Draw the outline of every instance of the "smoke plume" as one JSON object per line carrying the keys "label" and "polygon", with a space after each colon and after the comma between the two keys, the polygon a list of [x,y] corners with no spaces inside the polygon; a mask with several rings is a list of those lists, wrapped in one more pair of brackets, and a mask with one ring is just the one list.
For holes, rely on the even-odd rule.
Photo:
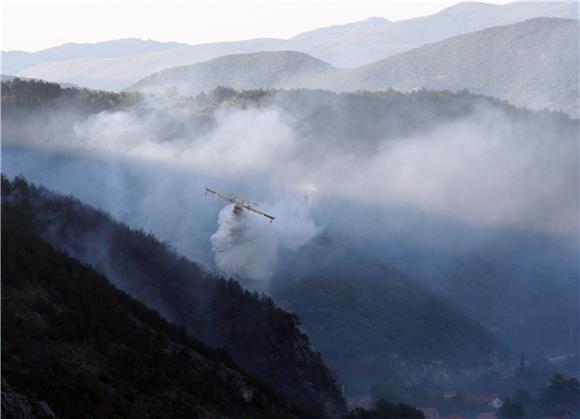
{"label": "smoke plume", "polygon": [[[419,214],[428,226],[444,219],[477,227],[512,229],[571,238],[578,234],[578,122],[563,118],[541,116],[548,122],[539,122],[539,116],[484,102],[465,110],[456,104],[437,106],[437,112],[449,105],[449,116],[435,116],[429,97],[394,96],[401,106],[386,110],[372,96],[334,95],[327,92],[283,92],[272,95],[268,102],[256,107],[223,106],[208,117],[187,106],[152,101],[127,109],[76,117],[70,109],[39,120],[29,119],[14,146],[11,135],[4,135],[3,168],[10,175],[18,174],[107,211],[120,220],[151,233],[171,243],[181,253],[227,275],[268,280],[276,270],[282,254],[300,249],[330,224],[350,231],[353,244],[366,241],[364,230],[386,238],[394,232],[407,238],[427,236],[424,229],[416,229],[416,223],[403,221],[408,214]],[[273,224],[251,213],[235,218],[230,207],[222,208],[222,202],[203,198],[204,184],[227,193],[241,193],[263,204],[259,207],[277,217]],[[448,234],[444,243],[466,247]],[[384,216],[398,209],[397,218]],[[438,238],[429,237],[430,242],[442,243]]]}
{"label": "smoke plume", "polygon": [[220,211],[218,219],[218,229],[211,237],[211,243],[217,267],[226,275],[244,279],[269,280],[275,271],[280,253],[284,251],[295,251],[314,238],[320,232],[310,213],[312,198],[310,194],[296,192],[292,197],[286,196],[284,201],[280,201],[276,204],[268,205],[268,210],[277,216],[273,223],[268,222],[260,216],[243,211],[238,213],[233,211],[233,205],[228,205]]}

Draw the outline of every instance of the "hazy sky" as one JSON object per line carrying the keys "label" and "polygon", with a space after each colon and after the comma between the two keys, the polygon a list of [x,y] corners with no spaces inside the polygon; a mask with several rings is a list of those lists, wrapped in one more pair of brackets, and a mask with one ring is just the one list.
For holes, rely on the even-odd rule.
{"label": "hazy sky", "polygon": [[[438,0],[422,1],[382,0],[343,1],[329,0],[264,0],[258,1],[230,0],[68,0],[2,0],[2,28],[1,49],[35,51],[68,42],[95,42],[128,37],[194,43],[245,39],[259,37],[275,37],[286,38],[303,31],[325,26],[350,22],[373,16],[380,16],[392,20],[400,20],[434,13],[459,1]],[[486,2],[503,4],[509,1],[492,0]]]}

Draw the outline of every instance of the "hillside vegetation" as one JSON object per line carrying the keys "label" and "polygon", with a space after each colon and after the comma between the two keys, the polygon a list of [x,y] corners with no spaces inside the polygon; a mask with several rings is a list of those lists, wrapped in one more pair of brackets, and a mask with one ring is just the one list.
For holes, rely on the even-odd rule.
{"label": "hillside vegetation", "polygon": [[321,356],[311,350],[308,338],[298,330],[298,318],[277,307],[270,298],[247,292],[235,281],[227,281],[202,271],[198,265],[176,255],[172,250],[152,237],[116,222],[104,213],[88,207],[73,199],[58,196],[28,184],[22,179],[16,179],[12,184],[4,180],[2,201],[11,206],[21,207],[34,231],[55,245],[105,274],[113,283],[150,307],[156,309],[165,317],[181,326],[205,343],[229,351],[236,363],[256,377],[262,383],[271,388],[274,395],[281,398],[302,417],[336,417],[344,410],[344,401],[331,372],[324,366]]}
{"label": "hillside vegetation", "polygon": [[[365,161],[391,147],[401,147],[419,137],[429,142],[439,127],[447,127],[434,141],[456,136],[458,140],[444,150],[446,158],[461,169],[465,155],[453,153],[465,145],[477,147],[476,159],[463,171],[453,172],[451,187],[442,189],[430,176],[430,165],[418,164],[422,172],[412,187],[428,183],[427,191],[490,213],[500,208],[502,219],[514,212],[525,226],[466,224],[455,218],[372,202],[326,195],[312,208],[312,216],[323,231],[300,249],[281,253],[272,280],[272,295],[303,318],[305,332],[350,390],[353,382],[361,389],[375,375],[400,373],[404,380],[417,381],[424,366],[428,376],[439,360],[450,376],[473,360],[471,372],[484,370],[504,348],[516,356],[525,353],[563,355],[578,334],[577,291],[577,161],[579,122],[559,113],[521,110],[497,99],[460,92],[439,91],[338,93],[312,90],[272,91],[219,88],[202,95],[165,101],[162,110],[146,101],[133,106],[118,94],[119,104],[99,116],[124,116],[146,126],[152,120],[159,128],[152,134],[157,144],[194,144],[212,133],[225,113],[244,116],[278,111],[295,137],[291,159],[302,171],[292,171],[292,182],[346,156],[355,163],[324,181],[325,190],[345,191],[351,178],[365,171]],[[269,309],[233,282],[200,280],[206,274],[153,239],[119,225],[104,214],[73,201],[38,192],[38,223],[46,238],[83,260],[96,266],[113,281],[210,344],[228,348],[242,367],[262,365],[270,350],[305,342],[291,331],[292,339],[274,333]],[[57,137],[70,122],[56,112],[42,130],[28,131],[37,121],[36,113],[4,139],[3,166],[13,177],[21,173],[38,182],[91,203],[136,228],[146,228],[174,245],[178,251],[213,268],[209,236],[215,231],[219,203],[212,207],[191,191],[202,191],[205,178],[170,171],[157,161],[145,167],[122,160],[110,161],[92,151],[69,153],[31,146]],[[32,111],[42,114],[59,101],[42,99],[44,106],[3,107],[3,128]],[[372,177],[364,177],[363,190],[372,190],[374,198],[380,196],[392,176],[382,176],[371,189]],[[482,169],[480,151],[485,144],[499,150]],[[267,364],[280,371],[272,382],[299,380],[282,371],[283,361]],[[227,135],[246,147],[253,139],[237,129]],[[249,190],[264,181],[246,180],[236,170],[236,184]],[[115,151],[123,148],[123,138],[104,136],[98,138],[112,143]],[[320,365],[297,362],[302,370],[315,371]],[[287,168],[281,158],[276,159],[276,170]],[[497,175],[497,183],[485,184],[492,173]],[[488,131],[490,122],[506,129]],[[189,277],[196,277],[195,289],[189,289]],[[283,351],[284,356],[302,358],[296,353]],[[71,135],[70,146],[83,139]],[[345,331],[360,338],[349,340]],[[209,295],[210,311],[203,305]],[[117,119],[106,119],[114,127]]]}
{"label": "hillside vegetation", "polygon": [[386,270],[371,272],[371,268],[342,266],[326,272],[312,272],[312,277],[285,284],[281,282],[273,291],[273,298],[284,307],[299,314],[305,330],[311,338],[313,344],[325,357],[327,363],[348,386],[349,394],[364,394],[373,382],[385,376],[392,377],[402,383],[421,381],[433,386],[435,377],[423,373],[424,369],[439,363],[445,367],[450,379],[460,378],[460,374],[452,376],[461,369],[491,368],[501,355],[502,349],[490,332],[477,322],[469,319],[444,298],[437,297],[428,289],[396,272]]}
{"label": "hillside vegetation", "polygon": [[[16,194],[26,193],[17,182],[11,185],[4,177],[2,183],[2,414],[7,417],[20,417],[18,411],[26,411],[27,401],[42,400],[44,412],[52,411],[59,418],[99,418],[108,417],[131,418],[185,417],[192,418],[290,418],[294,416],[253,378],[244,373],[233,363],[225,352],[212,349],[187,334],[185,328],[167,322],[159,314],[113,286],[104,276],[63,252],[57,250],[29,229],[32,223],[31,208],[22,202],[15,202]],[[21,396],[9,403],[15,392]]]}

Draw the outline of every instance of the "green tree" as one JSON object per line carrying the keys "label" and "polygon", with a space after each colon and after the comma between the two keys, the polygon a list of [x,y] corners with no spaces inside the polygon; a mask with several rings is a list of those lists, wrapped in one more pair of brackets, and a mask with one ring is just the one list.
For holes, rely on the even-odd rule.
{"label": "green tree", "polygon": [[498,412],[499,418],[502,419],[524,419],[524,408],[520,402],[514,401],[507,399],[501,407]]}
{"label": "green tree", "polygon": [[395,404],[384,400],[380,400],[376,402],[374,409],[368,410],[361,408],[357,408],[350,412],[344,419],[425,419],[425,418],[422,412],[414,407],[403,403]]}
{"label": "green tree", "polygon": [[541,392],[539,400],[543,407],[564,407],[576,412],[578,411],[578,407],[580,404],[580,383],[574,378],[566,379],[562,374],[558,373],[553,376],[553,377],[549,385],[544,387]]}

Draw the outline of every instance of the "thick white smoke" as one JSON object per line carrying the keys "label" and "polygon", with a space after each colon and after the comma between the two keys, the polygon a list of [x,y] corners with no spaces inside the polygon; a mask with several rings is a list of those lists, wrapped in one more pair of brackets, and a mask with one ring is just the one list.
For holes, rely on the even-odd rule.
{"label": "thick white smoke", "polygon": [[309,194],[295,192],[292,197],[287,195],[285,200],[271,205],[267,205],[268,209],[276,218],[272,224],[258,215],[244,211],[239,213],[233,212],[233,205],[228,205],[220,211],[218,219],[218,229],[211,237],[211,243],[215,258],[216,265],[225,275],[249,279],[262,280],[270,279],[276,267],[279,253],[286,250],[295,251],[314,238],[319,231],[310,213],[310,206],[312,199]]}
{"label": "thick white smoke", "polygon": [[[577,233],[577,200],[570,199],[576,186],[573,180],[578,164],[578,144],[571,141],[561,141],[541,135],[527,138],[514,136],[511,120],[501,111],[483,107],[468,117],[442,125],[422,134],[386,142],[373,155],[357,155],[310,142],[316,139],[302,137],[295,132],[290,116],[273,107],[264,109],[227,109],[218,113],[216,127],[203,135],[195,137],[188,131],[168,140],[162,140],[163,132],[171,130],[171,125],[189,116],[185,113],[174,115],[166,109],[157,109],[146,116],[128,112],[103,112],[75,126],[74,144],[141,159],[154,160],[201,175],[246,181],[258,179],[264,188],[293,187],[303,184],[312,184],[326,194],[381,204],[409,206],[420,210],[458,218],[465,222],[517,227],[553,233]],[[353,137],[352,142],[365,143],[363,139]],[[323,152],[316,155],[314,146]]]}
{"label": "thick white smoke", "polygon": [[271,273],[276,262],[276,255],[275,241],[272,235],[263,234],[257,226],[250,221],[249,214],[243,212],[238,214],[234,212],[232,204],[220,210],[218,222],[219,228],[211,237],[211,242],[216,264],[227,276],[235,276],[260,280],[269,279]]}
{"label": "thick white smoke", "polygon": [[[271,276],[281,251],[299,249],[320,231],[311,214],[313,190],[323,202],[355,202],[361,205],[407,208],[430,216],[447,217],[478,226],[506,227],[574,236],[578,230],[578,141],[569,137],[560,138],[552,131],[526,133],[526,122],[517,122],[501,109],[483,107],[466,116],[408,135],[391,136],[370,153],[364,151],[371,142],[364,138],[364,126],[356,127],[352,138],[341,138],[338,146],[331,140],[309,135],[308,124],[317,124],[315,120],[300,120],[299,112],[285,112],[275,102],[261,108],[228,108],[218,111],[211,125],[202,129],[193,124],[194,112],[183,107],[166,104],[94,115],[63,131],[47,133],[42,138],[50,136],[53,147],[71,148],[87,156],[102,154],[143,163],[139,172],[113,164],[90,173],[79,164],[70,167],[54,166],[45,171],[33,158],[8,162],[15,174],[21,173],[60,191],[73,194],[112,213],[135,227],[144,228],[176,246],[181,253],[208,263],[212,258],[209,247],[210,238],[216,264],[225,274],[264,280]],[[210,179],[209,185],[224,191],[244,194],[253,199],[268,201],[261,208],[277,217],[273,225],[251,213],[235,219],[228,207],[219,214],[217,233],[214,228],[218,205],[203,201],[203,182]],[[110,186],[100,196],[95,178]],[[203,237],[206,255],[200,251],[200,242],[192,243],[194,237]],[[167,224],[168,219],[180,220]]]}

